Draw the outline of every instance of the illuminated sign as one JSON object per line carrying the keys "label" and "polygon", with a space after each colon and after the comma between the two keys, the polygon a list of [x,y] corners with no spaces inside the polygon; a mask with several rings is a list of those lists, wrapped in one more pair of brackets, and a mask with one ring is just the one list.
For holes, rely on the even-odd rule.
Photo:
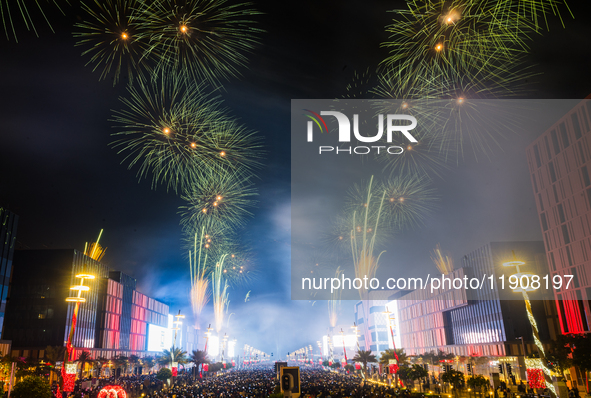
{"label": "illuminated sign", "polygon": [[213,335],[209,337],[208,344],[208,356],[211,358],[215,357],[219,355],[220,349],[219,351],[220,346],[219,337],[217,336],[213,336]]}
{"label": "illuminated sign", "polygon": [[230,358],[235,356],[235,347],[236,343],[235,341],[231,341],[229,342],[228,343],[228,357],[230,357]]}
{"label": "illuminated sign", "polygon": [[147,351],[153,351],[160,352],[166,349],[170,349],[172,346],[172,334],[170,329],[162,327],[157,325],[149,324],[148,327],[148,346]]}

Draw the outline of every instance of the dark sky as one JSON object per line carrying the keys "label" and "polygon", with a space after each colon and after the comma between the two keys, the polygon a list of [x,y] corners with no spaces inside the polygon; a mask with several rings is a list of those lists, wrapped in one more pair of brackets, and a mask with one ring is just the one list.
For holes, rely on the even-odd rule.
{"label": "dark sky", "polygon": [[[118,97],[126,92],[122,85],[114,87],[87,68],[71,32],[79,10],[74,7],[65,9],[67,16],[49,15],[56,32],[52,33],[42,22],[37,23],[39,38],[25,32],[22,25],[18,41],[0,41],[0,204],[19,214],[18,245],[21,249],[74,248],[81,250],[104,228],[102,243],[109,248],[103,262],[137,278],[140,291],[171,304],[171,311],[181,308],[188,313],[188,266],[180,249],[179,197],[161,187],[153,191],[149,180],[138,181],[134,171],[121,164],[122,159],[109,145],[112,141],[111,110],[120,108]],[[256,259],[257,278],[249,284],[231,291],[229,335],[239,338],[239,345],[246,343],[270,352],[286,352],[315,342],[327,326],[326,303],[291,302],[289,294],[290,238],[290,100],[294,98],[332,98],[342,95],[355,70],[373,69],[386,55],[380,44],[387,37],[383,28],[392,20],[387,10],[395,8],[401,2],[379,1],[262,1],[254,5],[265,14],[259,17],[260,26],[266,30],[242,78],[230,81],[222,95],[233,114],[264,137],[267,156],[259,181],[260,203],[245,231],[245,241],[250,242]],[[570,6],[577,19],[565,18],[566,30],[553,18],[549,32],[533,37],[530,61],[541,72],[532,94],[533,98],[583,98],[591,92],[591,79],[588,72],[591,65],[591,26],[588,22],[588,12],[577,3]],[[343,320],[351,317],[352,309],[344,303]],[[252,299],[245,304],[244,298],[248,290]],[[482,236],[483,244],[494,237]]]}

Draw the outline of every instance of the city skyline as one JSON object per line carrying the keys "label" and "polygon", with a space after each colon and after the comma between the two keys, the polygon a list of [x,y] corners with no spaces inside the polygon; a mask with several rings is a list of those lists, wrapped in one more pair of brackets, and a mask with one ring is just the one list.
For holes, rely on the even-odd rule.
{"label": "city skyline", "polygon": [[[39,39],[24,36],[19,43],[3,43],[7,56],[0,83],[10,95],[2,100],[4,124],[0,148],[2,175],[0,179],[0,203],[19,216],[18,244],[20,248],[73,248],[80,250],[104,228],[105,263],[136,277],[140,290],[169,304],[173,313],[179,308],[188,313],[188,263],[180,247],[181,235],[178,210],[180,199],[162,186],[153,191],[148,180],[139,181],[110,146],[111,110],[119,107],[118,96],[124,94],[123,85],[112,87],[110,81],[102,81],[86,67],[65,23],[56,27],[57,33],[44,32]],[[269,352],[299,347],[306,342],[291,334],[291,338],[269,342],[269,336],[303,329],[301,318],[320,335],[329,324],[325,302],[291,302],[289,295],[290,211],[289,110],[291,98],[329,98],[342,95],[355,70],[361,71],[368,67],[360,59],[370,52],[360,40],[354,53],[343,55],[344,41],[356,42],[343,21],[330,36],[341,43],[339,47],[324,54],[320,48],[306,52],[307,40],[315,37],[300,30],[301,37],[278,28],[286,20],[263,17],[266,33],[242,80],[228,83],[223,97],[227,106],[249,126],[263,134],[268,156],[258,184],[260,191],[259,205],[245,230],[245,239],[252,244],[258,275],[254,281],[231,292],[231,323],[241,332],[254,333],[245,342]],[[457,259],[486,242],[502,240],[541,240],[541,232],[527,168],[525,147],[545,131],[542,122],[537,131],[507,142],[506,152],[491,161],[468,161],[460,168],[452,171],[441,192],[443,209],[449,209],[427,229],[421,228],[406,234],[399,245],[418,240],[426,241],[418,256],[410,250],[396,259],[403,264],[432,264],[428,254],[438,242]],[[586,25],[578,20],[566,19],[567,30],[556,26],[545,36],[534,40],[535,51],[532,57],[545,72],[534,98],[584,98],[591,90],[577,65],[587,61],[590,54],[571,52],[572,65],[555,62],[568,48],[584,48]],[[484,206],[502,201],[521,217],[469,214],[454,223],[450,223],[464,207],[455,197],[468,194]],[[459,243],[439,238],[445,228],[460,232],[461,223],[476,225],[492,221],[494,226]],[[357,17],[364,22],[377,54],[386,18],[380,26],[370,19],[377,13],[365,11]],[[519,169],[512,186],[506,188],[516,198],[499,191],[501,176]],[[343,302],[341,316],[353,320],[353,309]],[[314,9],[325,18],[334,2]],[[289,38],[289,50],[279,44],[281,38]],[[276,11],[273,5],[264,4],[269,15]],[[352,21],[354,12],[341,10]],[[504,161],[505,157],[513,158],[518,166]],[[557,46],[555,41],[566,41],[569,46]],[[305,60],[298,60],[298,51],[306,54]],[[465,186],[480,187],[471,193]],[[379,57],[367,56],[369,64]],[[377,2],[380,7],[388,8],[385,2]]]}

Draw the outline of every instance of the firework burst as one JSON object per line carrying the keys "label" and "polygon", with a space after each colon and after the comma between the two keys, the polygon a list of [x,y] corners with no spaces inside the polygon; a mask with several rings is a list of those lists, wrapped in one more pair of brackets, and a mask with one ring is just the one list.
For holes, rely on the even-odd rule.
{"label": "firework burst", "polygon": [[454,266],[452,257],[447,253],[442,252],[440,244],[437,244],[431,257],[432,260],[440,272],[445,275],[449,274],[454,271]]}
{"label": "firework burst", "polygon": [[434,210],[438,198],[434,190],[431,186],[432,181],[427,177],[423,175],[415,175],[401,174],[388,180],[384,187],[384,199],[383,212],[385,216],[394,228],[415,227],[424,222],[425,217]]}
{"label": "firework burst", "polygon": [[[0,0],[0,14],[7,40],[10,40],[11,35],[17,43],[18,42],[15,23],[17,19],[22,19],[28,32],[32,30],[37,37],[38,35],[34,22],[37,19],[44,19],[51,30],[53,30],[42,6],[42,2],[38,1],[33,2],[25,0]],[[69,3],[67,1],[51,0],[46,2],[54,6],[63,14],[62,6]],[[34,4],[37,6],[33,9],[29,9],[28,6]]]}
{"label": "firework burst", "polygon": [[113,119],[117,124],[118,132],[113,134],[119,138],[113,145],[120,153],[126,153],[124,162],[129,162],[129,168],[139,166],[138,176],[145,179],[151,173],[153,187],[161,183],[176,191],[190,188],[195,181],[215,175],[224,170],[228,172],[251,170],[259,165],[258,160],[261,145],[255,134],[225,114],[217,98],[204,93],[203,84],[186,84],[182,81],[175,80],[155,85],[142,85],[138,88],[129,87],[129,97],[121,99],[125,109],[115,112]]}
{"label": "firework burst", "polygon": [[410,89],[421,90],[426,87],[424,82],[435,76],[451,77],[456,76],[468,77],[472,80],[478,75],[501,75],[503,70],[519,61],[527,51],[528,32],[533,28],[532,23],[513,9],[506,9],[501,14],[495,7],[495,2],[489,1],[480,2],[459,0],[449,1],[414,0],[407,3],[408,10],[397,11],[397,19],[387,29],[391,39],[382,46],[392,49],[390,55],[383,63],[391,77],[396,80],[403,91]]}
{"label": "firework burst", "polygon": [[207,256],[208,261],[204,266],[204,276],[209,277],[215,270],[215,260],[225,256],[223,275],[226,281],[233,286],[242,284],[252,279],[256,273],[255,264],[251,252],[243,245],[237,242],[234,238],[235,234],[234,231],[222,228],[217,228],[216,225],[202,225],[198,226],[193,226],[189,229],[185,229],[185,237],[182,245],[183,249],[192,247],[195,234],[202,237],[202,253]]}
{"label": "firework burst", "polygon": [[181,206],[182,218],[181,224],[195,226],[213,224],[222,224],[229,229],[245,226],[245,218],[252,215],[249,210],[255,203],[256,190],[249,176],[243,176],[236,173],[223,172],[209,177],[196,180],[181,198],[186,201],[186,206]]}
{"label": "firework burst", "polygon": [[259,42],[258,38],[262,30],[257,28],[253,18],[260,13],[252,8],[250,3],[229,5],[226,0],[160,0],[146,3],[141,12],[143,25],[147,28],[149,43],[148,53],[158,59],[155,71],[163,75],[172,74],[187,74],[198,81],[207,80],[214,83],[240,75],[240,68],[245,66],[248,61],[247,56]]}
{"label": "firework burst", "polygon": [[148,46],[145,27],[138,20],[137,16],[138,0],[121,0],[91,1],[87,0],[81,3],[82,10],[86,13],[84,20],[75,25],[76,31],[73,36],[78,38],[77,45],[86,47],[82,55],[91,57],[86,65],[91,65],[94,71],[100,70],[100,79],[105,79],[109,74],[113,74],[113,85],[118,82],[121,74],[127,75],[129,81],[133,81],[133,76],[137,75],[144,79],[152,74],[150,57],[146,55]]}
{"label": "firework burst", "polygon": [[93,242],[89,244],[87,243],[85,246],[84,254],[89,257],[96,261],[100,262],[105,254],[107,248],[103,248],[99,243],[103,230],[101,229],[96,242]]}

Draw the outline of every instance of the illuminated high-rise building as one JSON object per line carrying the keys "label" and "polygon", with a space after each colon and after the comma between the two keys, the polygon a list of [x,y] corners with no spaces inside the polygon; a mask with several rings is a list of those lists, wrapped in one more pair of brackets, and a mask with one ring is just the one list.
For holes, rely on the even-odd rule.
{"label": "illuminated high-rise building", "polygon": [[[8,295],[9,297],[10,284],[13,266],[13,257],[16,240],[16,235],[18,220],[18,216],[4,208],[0,207],[0,299],[0,332],[3,338],[4,320]],[[7,354],[10,346],[9,342],[0,341],[0,354],[3,356]]]}
{"label": "illuminated high-rise building", "polygon": [[[169,313],[169,306],[137,291],[135,279],[121,272],[116,271],[76,250],[29,250],[15,251],[14,258],[15,268],[11,300],[6,312],[6,338],[12,341],[12,355],[28,357],[43,357],[46,346],[64,346],[67,339],[71,324],[74,305],[64,300],[74,293],[69,288],[76,283],[74,276],[80,273],[94,274],[95,278],[84,282],[91,289],[83,294],[86,301],[80,305],[75,333],[72,342],[75,349],[75,357],[83,350],[88,350],[94,358],[99,356],[110,358],[120,354],[142,356],[159,352],[172,346],[172,317]],[[187,345],[181,345],[181,349],[196,348],[196,337],[185,332]]]}
{"label": "illuminated high-rise building", "polygon": [[565,283],[555,291],[556,304],[562,333],[589,333],[591,326],[591,100],[584,100],[549,128],[527,148],[526,152],[532,184],[541,226],[551,276],[573,275],[572,284],[568,289]]}

